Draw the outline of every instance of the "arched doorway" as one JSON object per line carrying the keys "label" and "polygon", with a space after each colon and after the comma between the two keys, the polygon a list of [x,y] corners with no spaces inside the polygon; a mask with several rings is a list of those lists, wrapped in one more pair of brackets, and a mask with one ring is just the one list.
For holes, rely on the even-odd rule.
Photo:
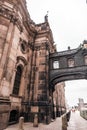
{"label": "arched doorway", "polygon": [[18,122],[19,115],[19,111],[17,110],[12,110],[10,113],[9,124],[13,124]]}

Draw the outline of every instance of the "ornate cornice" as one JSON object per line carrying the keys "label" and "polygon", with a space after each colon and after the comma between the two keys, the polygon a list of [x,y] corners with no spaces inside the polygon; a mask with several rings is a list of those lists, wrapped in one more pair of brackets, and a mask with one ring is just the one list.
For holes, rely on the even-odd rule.
{"label": "ornate cornice", "polygon": [[48,43],[47,42],[43,42],[43,44],[42,42],[40,46],[34,46],[34,50],[38,50],[36,51],[40,50],[43,50],[44,49],[49,51],[50,48]]}
{"label": "ornate cornice", "polygon": [[27,51],[29,47],[31,49],[34,50],[34,47],[33,42],[28,41],[28,42],[21,38],[20,39],[20,46],[23,42],[25,44]]}
{"label": "ornate cornice", "polygon": [[9,10],[6,6],[2,5],[0,5],[0,15],[10,20],[10,22],[13,22],[13,24],[17,25],[17,26],[19,29],[21,33],[23,30],[22,21],[20,21],[18,14],[12,10]]}
{"label": "ornate cornice", "polygon": [[23,30],[23,25],[25,27],[29,34],[29,35],[34,36],[35,36],[37,32],[37,28],[35,24],[30,18],[29,14],[28,13],[24,8],[23,11],[25,10],[25,15],[24,17],[24,12],[21,17],[22,17],[21,19],[18,13],[18,9],[20,13],[20,10],[18,6],[16,6],[16,5],[11,8],[10,8],[6,5],[5,5],[2,3],[0,3],[0,15],[4,17],[9,20],[11,21],[9,22],[13,22],[13,24],[17,25],[17,26],[19,29],[21,33]]}
{"label": "ornate cornice", "polygon": [[17,61],[22,60],[25,65],[27,65],[28,62],[27,61],[23,56],[18,56],[17,59]]}

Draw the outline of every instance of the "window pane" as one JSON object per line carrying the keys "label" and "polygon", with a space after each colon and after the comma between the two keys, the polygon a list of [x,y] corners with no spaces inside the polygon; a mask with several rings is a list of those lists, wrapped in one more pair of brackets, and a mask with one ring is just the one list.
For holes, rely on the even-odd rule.
{"label": "window pane", "polygon": [[20,84],[21,80],[22,70],[20,66],[19,67],[18,65],[16,74],[15,78],[13,90],[13,94],[18,95],[19,91]]}
{"label": "window pane", "polygon": [[58,69],[59,67],[59,62],[58,61],[54,61],[53,63],[53,67],[54,69]]}

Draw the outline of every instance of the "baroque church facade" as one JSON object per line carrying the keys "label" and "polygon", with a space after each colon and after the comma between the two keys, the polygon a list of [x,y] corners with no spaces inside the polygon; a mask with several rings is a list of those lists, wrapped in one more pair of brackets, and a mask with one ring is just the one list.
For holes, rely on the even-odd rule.
{"label": "baroque church facade", "polygon": [[[23,116],[25,117],[25,121],[32,121],[32,123],[34,119],[34,115],[37,114],[38,116],[38,122],[42,122],[43,121],[47,123],[49,123],[50,122],[53,115],[53,105],[52,107],[53,101],[53,94],[52,90],[49,90],[49,57],[50,53],[54,53],[56,50],[52,33],[48,20],[47,15],[44,18],[44,22],[39,24],[35,24],[30,17],[29,13],[28,13],[26,4],[26,0],[0,0],[0,128],[6,127],[8,124],[14,123],[18,120],[19,116]],[[64,102],[65,98],[63,101]],[[65,103],[64,106],[65,108]]]}

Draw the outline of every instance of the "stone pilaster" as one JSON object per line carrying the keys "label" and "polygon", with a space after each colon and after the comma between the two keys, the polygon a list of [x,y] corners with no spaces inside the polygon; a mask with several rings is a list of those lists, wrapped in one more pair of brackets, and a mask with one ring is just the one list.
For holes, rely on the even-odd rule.
{"label": "stone pilaster", "polygon": [[15,25],[11,22],[10,23],[8,29],[7,35],[4,48],[3,53],[1,58],[0,67],[0,81],[3,75],[4,70],[5,72],[6,62],[8,58],[9,47],[10,47],[12,40],[12,36],[14,32]]}
{"label": "stone pilaster", "polygon": [[34,100],[36,101],[37,100],[38,92],[38,88],[39,76],[39,68],[38,70],[39,66],[39,62],[38,51],[36,53],[37,57],[36,55],[36,68],[35,75],[35,79],[34,92]]}
{"label": "stone pilaster", "polygon": [[12,94],[14,82],[15,77],[16,73],[16,68],[13,72],[13,74],[10,85],[10,94]]}

